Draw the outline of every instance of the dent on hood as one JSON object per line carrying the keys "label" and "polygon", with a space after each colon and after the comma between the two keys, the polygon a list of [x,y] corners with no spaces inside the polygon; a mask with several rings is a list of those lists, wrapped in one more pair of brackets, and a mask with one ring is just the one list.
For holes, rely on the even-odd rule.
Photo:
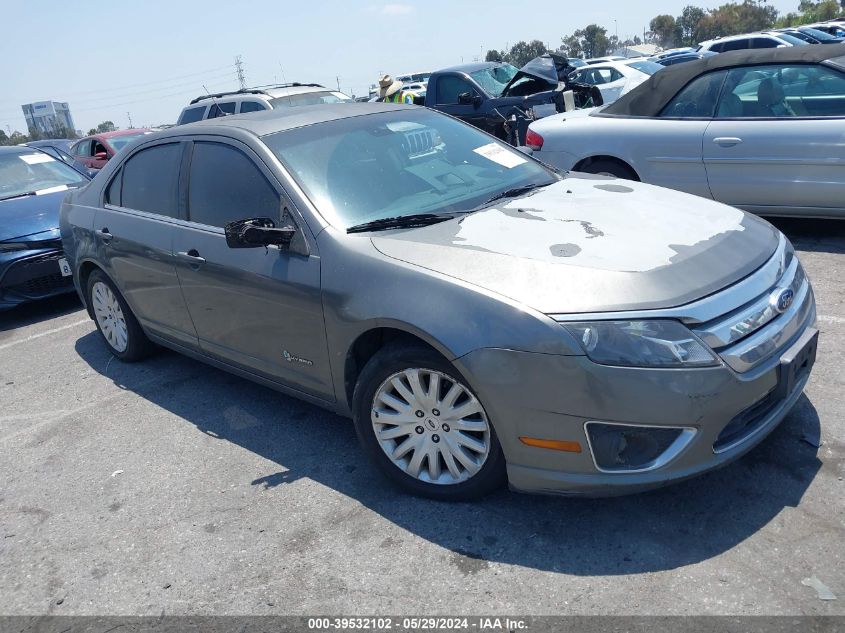
{"label": "dent on hood", "polygon": [[[501,253],[503,243],[507,243],[507,253],[522,258],[622,272],[646,272],[692,257],[708,248],[710,243],[730,232],[745,230],[743,211],[687,195],[633,183],[605,182],[598,184],[592,179],[568,178],[563,182],[520,199],[467,216],[460,223],[452,242],[454,246]],[[639,189],[639,196],[627,196]],[[652,191],[654,196],[642,195]]]}

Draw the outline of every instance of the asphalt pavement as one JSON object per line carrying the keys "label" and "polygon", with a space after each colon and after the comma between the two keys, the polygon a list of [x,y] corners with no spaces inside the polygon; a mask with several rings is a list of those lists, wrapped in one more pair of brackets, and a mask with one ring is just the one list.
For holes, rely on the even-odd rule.
{"label": "asphalt pavement", "polygon": [[520,495],[504,490],[477,503],[440,503],[406,496],[391,488],[360,452],[350,421],[166,350],[140,364],[128,365],[112,359],[74,296],[25,306],[0,315],[0,614],[38,615],[281,614],[845,614],[845,222],[791,220],[776,222],[793,240],[815,286],[821,334],[817,364],[803,399],[766,442],[727,468],[664,489],[629,497],[593,500]]}

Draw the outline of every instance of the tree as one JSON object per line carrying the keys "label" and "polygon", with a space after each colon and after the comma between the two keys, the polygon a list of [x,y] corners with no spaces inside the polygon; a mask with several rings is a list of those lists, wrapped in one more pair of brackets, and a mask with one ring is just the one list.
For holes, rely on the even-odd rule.
{"label": "tree", "polygon": [[88,130],[87,136],[92,136],[98,134],[98,130],[96,128],[92,128]]}
{"label": "tree", "polygon": [[606,28],[594,24],[590,24],[584,28],[577,30],[571,35],[562,38],[562,43],[559,51],[569,57],[583,57],[588,58],[605,56],[613,43],[617,41],[615,37],[608,38]]}
{"label": "tree", "polygon": [[580,58],[583,54],[583,48],[582,50],[580,39],[573,34],[562,38],[562,42],[560,48],[560,52],[568,57],[575,58]]}
{"label": "tree", "polygon": [[672,16],[667,14],[663,14],[657,16],[651,20],[649,27],[658,45],[664,48],[671,48],[679,41],[679,28],[676,19]]}
{"label": "tree", "polygon": [[113,122],[108,120],[98,124],[95,133],[100,133],[111,132],[117,130]]}
{"label": "tree", "polygon": [[716,9],[712,10],[699,21],[697,31],[697,39],[702,40],[718,37],[770,29],[775,24],[778,14],[777,9],[766,4],[764,0],[743,0],[741,4],[735,3],[725,4]]}
{"label": "tree", "polygon": [[696,6],[688,5],[683,9],[682,14],[675,20],[680,34],[681,42],[678,42],[685,46],[694,46],[699,40],[697,33],[699,24],[706,14],[704,10]]}
{"label": "tree", "polygon": [[485,61],[489,62],[502,61],[506,56],[505,51],[500,51],[493,49],[492,50],[488,50],[485,57]]}
{"label": "tree", "polygon": [[518,68],[520,68],[533,59],[548,52],[544,43],[539,40],[533,40],[530,42],[520,41],[513,45],[505,57],[505,60]]}

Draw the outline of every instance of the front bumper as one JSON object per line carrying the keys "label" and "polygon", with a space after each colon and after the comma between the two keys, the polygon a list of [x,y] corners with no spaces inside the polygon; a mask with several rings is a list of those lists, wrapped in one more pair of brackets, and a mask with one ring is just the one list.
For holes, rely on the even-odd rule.
{"label": "front bumper", "polygon": [[41,249],[29,251],[18,251],[0,254],[0,310],[10,309],[24,302],[46,298],[74,291],[72,276],[62,276],[58,261],[64,256],[61,249]]}
{"label": "front bumper", "polygon": [[[797,374],[784,371],[785,364],[816,339],[814,304],[790,340],[749,372],[739,373],[724,362],[717,367],[694,369],[649,369],[600,366],[584,356],[559,356],[500,349],[479,349],[458,360],[461,369],[471,380],[493,422],[507,461],[510,486],[519,491],[596,496],[624,494],[666,485],[723,466],[755,447],[776,427],[798,400],[809,377],[809,368]],[[693,437],[669,459],[655,467],[629,472],[604,472],[596,465],[585,427],[590,422],[694,429]],[[519,438],[528,437],[580,443],[581,453],[557,451],[525,445]],[[740,422],[740,432],[729,433]]]}

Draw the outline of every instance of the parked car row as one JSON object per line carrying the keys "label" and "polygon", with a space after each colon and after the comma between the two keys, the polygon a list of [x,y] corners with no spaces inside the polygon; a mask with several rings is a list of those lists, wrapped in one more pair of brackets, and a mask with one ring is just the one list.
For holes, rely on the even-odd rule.
{"label": "parked car row", "polygon": [[845,43],[834,46],[804,46],[738,51],[666,68],[609,106],[547,117],[530,125],[526,143],[542,161],[562,169],[604,174],[656,184],[705,197],[763,215],[845,217],[845,204],[841,195],[845,178],[845,160],[841,140],[845,116]]}

